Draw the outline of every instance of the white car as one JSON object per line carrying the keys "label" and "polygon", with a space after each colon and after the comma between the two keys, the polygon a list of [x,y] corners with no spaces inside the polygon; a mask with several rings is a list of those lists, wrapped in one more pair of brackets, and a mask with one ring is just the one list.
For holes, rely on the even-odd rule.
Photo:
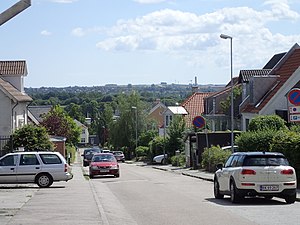
{"label": "white car", "polygon": [[296,197],[296,189],[297,183],[295,169],[291,167],[283,154],[274,152],[236,152],[230,156],[224,166],[222,164],[218,164],[218,169],[215,173],[214,180],[214,195],[216,199],[220,199],[224,197],[224,195],[229,195],[232,203],[237,203],[247,196],[262,196],[268,199],[275,197],[284,198],[287,204],[295,203]]}
{"label": "white car", "polygon": [[165,154],[165,158],[163,154],[159,155],[158,155],[153,158],[153,163],[164,164],[166,163],[167,159],[167,154]]}
{"label": "white car", "polygon": [[72,179],[71,168],[67,163],[65,159],[60,153],[56,152],[44,151],[46,152],[20,152],[10,153],[0,158],[0,184],[10,184],[31,183],[35,183],[42,188],[51,186],[53,182],[60,181],[67,181]]}

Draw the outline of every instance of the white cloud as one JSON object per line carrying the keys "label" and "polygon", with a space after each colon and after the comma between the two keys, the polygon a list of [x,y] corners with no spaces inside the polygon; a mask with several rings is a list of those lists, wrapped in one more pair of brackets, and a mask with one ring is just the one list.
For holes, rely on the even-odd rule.
{"label": "white cloud", "polygon": [[72,35],[78,37],[82,37],[87,35],[91,33],[96,33],[103,32],[104,29],[99,27],[95,27],[86,29],[79,27],[75,28],[71,31],[71,33]]}
{"label": "white cloud", "polygon": [[39,33],[44,36],[49,36],[53,34],[49,31],[45,30],[44,30]]}
{"label": "white cloud", "polygon": [[[97,43],[97,47],[106,51],[158,51],[163,52],[184,58],[190,63],[197,64],[204,62],[210,58],[214,61],[220,60],[217,56],[222,55],[227,56],[228,48],[226,41],[219,38],[220,33],[224,33],[233,37],[235,64],[237,67],[252,66],[263,64],[277,51],[281,52],[283,48],[285,51],[300,39],[300,35],[286,36],[282,34],[272,33],[268,25],[271,22],[275,22],[279,20],[292,21],[299,19],[300,14],[290,8],[286,0],[270,0],[265,2],[264,10],[258,11],[248,7],[224,8],[214,12],[201,15],[194,14],[194,13],[178,11],[167,9],[150,13],[141,17],[129,20],[119,20],[115,26],[110,28],[107,33],[107,38],[102,40]],[[253,55],[253,50],[258,53],[259,59]],[[218,64],[221,62],[214,62]]]}

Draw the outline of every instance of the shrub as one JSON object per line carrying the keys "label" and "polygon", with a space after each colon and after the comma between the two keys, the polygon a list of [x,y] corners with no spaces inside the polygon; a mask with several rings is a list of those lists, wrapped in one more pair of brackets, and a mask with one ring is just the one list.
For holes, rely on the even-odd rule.
{"label": "shrub", "polygon": [[220,146],[213,146],[210,148],[205,148],[205,149],[202,155],[202,160],[201,164],[204,169],[210,172],[214,172],[216,169],[216,165],[219,163],[223,163],[223,165],[231,154],[231,151],[229,150],[222,150]]}
{"label": "shrub", "polygon": [[143,157],[148,156],[149,152],[149,147],[143,146],[138,146],[136,149],[136,156],[139,157]]}
{"label": "shrub", "polygon": [[273,137],[277,132],[278,131],[268,130],[261,130],[257,131],[242,132],[235,140],[235,142],[238,146],[239,147],[239,151],[270,151],[272,142],[273,142]]}
{"label": "shrub", "polygon": [[184,153],[181,153],[181,154],[173,156],[172,156],[170,160],[171,160],[171,162],[172,166],[176,166],[185,167],[186,165],[186,157]]}
{"label": "shrub", "polygon": [[287,126],[284,124],[287,122],[280,117],[276,115],[262,115],[255,118],[253,118],[249,124],[249,131],[253,131],[270,130],[280,130],[282,129],[287,130]]}

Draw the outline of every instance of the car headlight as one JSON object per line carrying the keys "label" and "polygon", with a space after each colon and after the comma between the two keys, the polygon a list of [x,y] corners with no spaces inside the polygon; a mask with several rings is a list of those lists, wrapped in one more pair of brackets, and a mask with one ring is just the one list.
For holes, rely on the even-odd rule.
{"label": "car headlight", "polygon": [[111,169],[118,169],[118,166],[117,165],[113,165],[112,167],[111,165]]}
{"label": "car headlight", "polygon": [[92,166],[91,169],[93,170],[97,170],[99,168],[96,166]]}

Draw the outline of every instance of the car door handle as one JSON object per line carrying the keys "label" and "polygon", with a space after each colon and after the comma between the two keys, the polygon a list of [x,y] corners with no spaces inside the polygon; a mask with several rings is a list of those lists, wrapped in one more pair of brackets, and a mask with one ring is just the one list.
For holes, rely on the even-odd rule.
{"label": "car door handle", "polygon": [[36,167],[36,169],[40,169],[40,167]]}
{"label": "car door handle", "polygon": [[10,170],[15,170],[15,168],[10,168]]}

